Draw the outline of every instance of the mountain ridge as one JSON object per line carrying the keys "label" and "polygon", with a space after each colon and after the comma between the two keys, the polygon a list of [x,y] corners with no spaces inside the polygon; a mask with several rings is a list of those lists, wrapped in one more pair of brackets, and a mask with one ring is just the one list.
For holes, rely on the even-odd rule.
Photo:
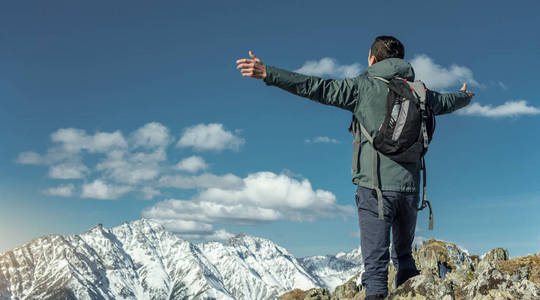
{"label": "mountain ridge", "polygon": [[[318,268],[311,267],[309,272],[304,265],[284,248],[267,239],[241,234],[236,235],[224,243],[216,242],[193,243],[165,230],[163,226],[151,220],[144,218],[107,228],[99,224],[80,234],[67,235],[49,234],[32,240],[0,255],[0,294],[4,298],[26,299],[58,297],[84,299],[160,299],[167,298],[212,299],[273,299],[290,289],[324,287],[332,289],[342,281],[331,281],[327,277],[333,267],[310,256]],[[335,258],[338,273],[344,270],[355,273],[361,270],[361,266]]]}

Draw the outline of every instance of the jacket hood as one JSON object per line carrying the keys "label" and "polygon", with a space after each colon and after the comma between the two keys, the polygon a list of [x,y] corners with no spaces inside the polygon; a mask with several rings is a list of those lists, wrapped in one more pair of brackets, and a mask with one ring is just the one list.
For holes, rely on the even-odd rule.
{"label": "jacket hood", "polygon": [[367,74],[371,77],[376,76],[384,78],[389,80],[395,77],[401,77],[406,79],[409,81],[414,81],[415,74],[413,69],[410,63],[402,59],[398,58],[388,58],[374,64],[367,69]]}

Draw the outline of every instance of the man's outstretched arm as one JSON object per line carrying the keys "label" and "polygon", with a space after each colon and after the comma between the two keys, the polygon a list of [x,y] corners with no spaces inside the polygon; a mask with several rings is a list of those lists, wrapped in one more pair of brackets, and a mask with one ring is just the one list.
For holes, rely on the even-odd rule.
{"label": "man's outstretched arm", "polygon": [[435,115],[439,115],[443,114],[450,113],[463,107],[469,104],[472,98],[475,94],[467,90],[467,85],[468,84],[464,83],[461,89],[458,93],[444,93],[442,94],[435,91],[427,90],[426,98],[429,105],[431,109]]}
{"label": "man's outstretched arm", "polygon": [[305,75],[289,71],[266,65],[250,51],[249,54],[251,59],[246,58],[237,60],[237,69],[241,69],[242,76],[263,79],[266,84],[276,86],[294,94],[314,100],[327,105],[331,105],[352,111],[354,109],[357,90],[356,80],[352,79],[337,80],[329,79],[323,79],[318,77]]}

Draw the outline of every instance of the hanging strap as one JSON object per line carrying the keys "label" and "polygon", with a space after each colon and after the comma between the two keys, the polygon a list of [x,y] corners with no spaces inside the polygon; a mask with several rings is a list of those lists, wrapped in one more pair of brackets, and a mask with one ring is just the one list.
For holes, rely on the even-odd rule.
{"label": "hanging strap", "polygon": [[373,166],[372,164],[373,171],[372,175],[373,179],[372,184],[372,188],[376,191],[378,202],[378,217],[380,220],[384,220],[384,212],[382,192],[379,185],[378,170],[378,151],[374,148],[373,143],[373,139],[363,125],[357,120],[356,122],[359,126],[362,133],[366,138],[372,146],[373,158]]}
{"label": "hanging strap", "polygon": [[421,165],[423,173],[422,172],[423,182],[423,198],[422,203],[419,209],[417,210],[423,210],[426,206],[427,205],[429,209],[429,223],[428,230],[433,230],[433,222],[434,224],[433,217],[433,213],[431,203],[427,200],[426,191],[426,173],[427,173],[426,169],[425,160],[423,156],[422,158]]}

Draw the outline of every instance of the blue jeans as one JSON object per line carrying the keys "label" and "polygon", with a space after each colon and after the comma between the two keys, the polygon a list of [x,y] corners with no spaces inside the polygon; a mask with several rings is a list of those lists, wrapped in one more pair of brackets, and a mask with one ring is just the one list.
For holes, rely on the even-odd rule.
{"label": "blue jeans", "polygon": [[384,220],[378,219],[378,201],[374,190],[358,186],[356,193],[356,202],[359,220],[361,247],[365,270],[362,276],[362,284],[366,290],[366,295],[387,294],[388,268],[389,259],[390,231],[392,231],[392,253],[391,258],[398,272],[396,276],[396,287],[410,278],[418,273],[412,254],[412,245],[415,233],[417,214],[417,209],[420,197],[418,192],[405,192],[383,191]]}

